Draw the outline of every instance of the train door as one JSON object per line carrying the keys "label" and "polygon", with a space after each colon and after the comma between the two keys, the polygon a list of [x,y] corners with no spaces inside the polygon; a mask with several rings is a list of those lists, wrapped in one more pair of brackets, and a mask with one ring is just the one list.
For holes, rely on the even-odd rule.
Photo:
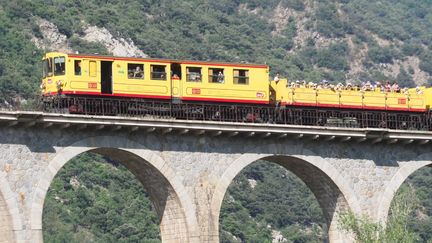
{"label": "train door", "polygon": [[182,78],[181,65],[178,63],[172,63],[171,66],[171,73],[172,93],[172,97],[174,102],[180,102],[182,90]]}
{"label": "train door", "polygon": [[112,76],[112,61],[101,61],[101,93],[104,94],[112,94],[112,81],[113,83]]}

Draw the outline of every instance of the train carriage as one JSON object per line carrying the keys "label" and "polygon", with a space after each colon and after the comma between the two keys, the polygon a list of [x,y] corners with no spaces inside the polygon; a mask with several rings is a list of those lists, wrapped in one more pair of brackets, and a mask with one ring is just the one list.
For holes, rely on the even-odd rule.
{"label": "train carriage", "polygon": [[193,119],[244,122],[260,122],[305,125],[328,125],[366,127],[380,127],[396,129],[432,129],[430,110],[432,102],[432,88],[411,89],[400,92],[386,92],[376,89],[362,90],[344,87],[336,88],[331,86],[313,87],[303,84],[288,84],[288,80],[269,81],[269,69],[267,65],[253,64],[193,61],[162,59],[118,57],[95,55],[67,54],[58,52],[50,52],[43,57],[43,77],[41,86],[45,107],[67,110],[73,113],[119,115],[166,116],[178,119]]}
{"label": "train carriage", "polygon": [[95,96],[141,98],[163,100],[171,100],[175,102],[209,102],[263,104],[269,104],[268,66],[264,65],[187,61],[174,60],[115,57],[92,55],[68,54],[54,52],[45,54],[43,59],[44,67],[44,72],[42,84],[44,96],[54,96],[59,94],[71,96]]}

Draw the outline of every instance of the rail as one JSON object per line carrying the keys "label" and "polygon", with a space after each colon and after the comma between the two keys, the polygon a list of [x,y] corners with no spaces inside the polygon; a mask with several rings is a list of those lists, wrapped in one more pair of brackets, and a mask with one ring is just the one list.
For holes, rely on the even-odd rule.
{"label": "rail", "polygon": [[[72,114],[96,116],[106,116],[144,118],[166,120],[172,120],[228,122],[243,124],[268,124],[349,128],[375,128],[397,130],[408,130],[431,131],[430,113],[396,112],[369,110],[355,110],[330,108],[324,109],[313,107],[277,107],[269,105],[216,104],[202,103],[176,103],[169,101],[160,101],[140,99],[126,99],[105,97],[101,98],[77,97],[60,97],[46,98],[36,107],[35,111],[57,114]],[[10,108],[9,111],[23,110]]]}

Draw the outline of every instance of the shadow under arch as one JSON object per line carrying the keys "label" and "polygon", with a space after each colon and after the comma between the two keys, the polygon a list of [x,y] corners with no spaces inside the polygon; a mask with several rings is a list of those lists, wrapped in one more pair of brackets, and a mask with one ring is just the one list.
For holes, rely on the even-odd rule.
{"label": "shadow under arch", "polygon": [[420,169],[427,166],[432,166],[432,152],[426,153],[420,155],[416,158],[411,161],[406,161],[410,163],[403,164],[388,183],[386,187],[379,200],[379,205],[375,214],[375,220],[385,222],[387,219],[391,204],[395,194],[400,187],[407,178],[415,172]]}
{"label": "shadow under arch", "polygon": [[[317,199],[319,203],[327,222],[329,229],[328,233],[330,242],[349,242],[351,238],[343,233],[337,228],[338,222],[338,211],[351,210],[358,215],[361,211],[356,195],[347,182],[342,176],[330,163],[318,156],[313,155],[312,151],[308,151],[303,150],[303,155],[299,155],[286,153],[262,154],[251,153],[243,155],[232,163],[230,167],[226,169],[215,189],[211,204],[212,211],[215,219],[219,219],[220,209],[226,192],[230,184],[237,174],[239,174],[244,168],[258,160],[264,160],[278,164],[292,172],[302,180],[310,189]],[[219,225],[215,225],[215,232],[219,232]]]}
{"label": "shadow under arch", "polygon": [[32,232],[32,242],[43,242],[42,235],[42,220],[43,206],[47,192],[51,183],[55,176],[63,166],[73,158],[82,153],[87,152],[92,152],[107,156],[121,163],[132,172],[143,185],[150,197],[160,218],[160,225],[161,237],[163,242],[187,242],[199,236],[196,218],[191,214],[187,212],[194,212],[193,204],[182,183],[167,163],[159,156],[154,152],[147,149],[142,145],[123,137],[100,136],[84,139],[57,151],[56,155],[50,162],[38,183],[32,199],[31,214],[30,221]]}
{"label": "shadow under arch", "polygon": [[23,226],[18,207],[18,202],[12,191],[6,178],[4,172],[0,172],[0,234],[0,243],[5,242],[16,242],[20,240],[19,232],[23,230]]}

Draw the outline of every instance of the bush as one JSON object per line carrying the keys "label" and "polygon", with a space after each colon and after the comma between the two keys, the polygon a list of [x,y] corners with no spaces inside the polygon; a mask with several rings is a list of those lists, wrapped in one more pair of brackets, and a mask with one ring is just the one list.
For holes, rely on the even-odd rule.
{"label": "bush", "polygon": [[331,45],[329,48],[323,49],[318,51],[316,58],[316,63],[319,67],[323,67],[335,70],[348,70],[349,66],[346,60],[347,59],[348,51],[348,47],[346,43],[339,43]]}
{"label": "bush", "polygon": [[394,52],[391,48],[385,47],[373,46],[372,48],[371,46],[368,52],[368,57],[372,62],[377,63],[393,63]]}
{"label": "bush", "polygon": [[424,50],[423,46],[419,43],[409,42],[405,42],[407,43],[404,43],[401,49],[403,54],[407,56],[409,56],[420,55]]}
{"label": "bush", "polygon": [[420,61],[419,68],[424,71],[432,75],[432,53],[431,51],[427,51],[429,52],[426,52],[421,55],[420,56]]}
{"label": "bush", "polygon": [[364,216],[360,217],[355,216],[352,212],[348,212],[341,214],[340,218],[341,220],[341,228],[348,232],[353,233],[356,240],[362,243],[391,243],[395,242],[402,243],[411,243],[418,239],[418,235],[410,230],[408,228],[410,217],[417,205],[418,201],[413,189],[406,189],[401,191],[394,198],[390,209],[390,213],[387,221],[385,225],[380,222],[373,222],[368,218]]}
{"label": "bush", "polygon": [[284,0],[286,1],[282,1],[283,6],[286,7],[291,8],[298,11],[304,11],[305,7],[304,2],[301,0]]}

